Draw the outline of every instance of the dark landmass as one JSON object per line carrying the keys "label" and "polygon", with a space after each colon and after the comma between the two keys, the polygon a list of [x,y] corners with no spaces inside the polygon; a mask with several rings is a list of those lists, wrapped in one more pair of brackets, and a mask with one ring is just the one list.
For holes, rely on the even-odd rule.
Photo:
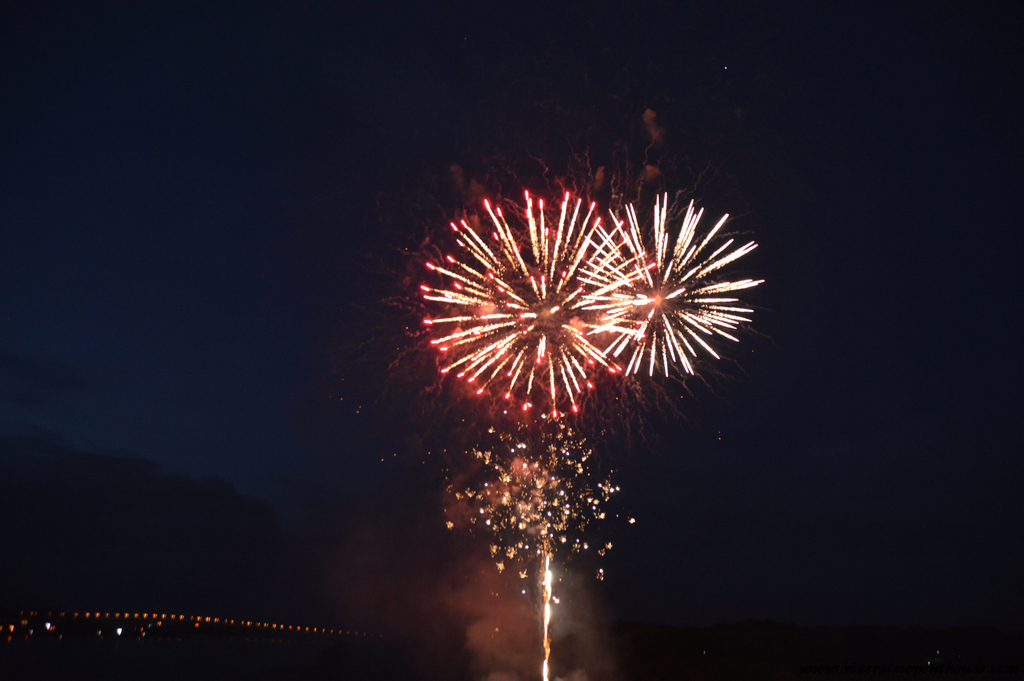
{"label": "dark landmass", "polygon": [[[614,631],[623,679],[642,681],[658,679],[737,679],[848,678],[866,673],[876,675],[901,676],[894,670],[885,674],[886,667],[983,666],[987,672],[999,667],[1016,666],[1018,673],[1024,663],[1024,634],[1006,632],[984,627],[937,629],[868,626],[811,628],[765,621],[751,621],[735,624],[720,624],[705,628],[683,628],[618,622]],[[957,678],[974,675],[958,673]],[[848,672],[848,666],[860,671]]]}
{"label": "dark landmass", "polygon": [[[168,615],[130,613],[126,619],[111,613],[96,614],[6,610],[0,613],[0,678],[159,679],[182,678],[205,679],[486,679],[487,673],[472,673],[462,660],[450,660],[446,668],[418,669],[399,642],[374,633],[330,630],[304,626],[231,621],[206,622],[204,618],[169,619]],[[614,623],[610,638],[618,670],[587,673],[586,680],[619,679],[626,681],[739,679],[846,678],[864,674],[910,678],[923,674],[954,674],[959,678],[1019,675],[1024,664],[1024,634],[983,627],[928,629],[916,627],[804,627],[767,621],[750,621],[702,628],[685,628],[625,622]],[[560,669],[576,642],[567,638],[554,640],[553,678],[582,678]]]}

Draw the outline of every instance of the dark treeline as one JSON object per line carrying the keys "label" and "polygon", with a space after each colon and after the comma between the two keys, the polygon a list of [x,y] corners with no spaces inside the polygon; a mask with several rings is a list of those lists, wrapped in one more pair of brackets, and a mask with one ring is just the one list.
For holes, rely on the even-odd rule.
{"label": "dark treeline", "polygon": [[[614,627],[623,678],[639,681],[658,679],[788,679],[798,675],[809,678],[849,678],[849,674],[898,674],[903,672],[888,667],[925,666],[985,667],[986,673],[994,668],[1014,666],[1020,669],[1024,663],[1024,633],[1011,633],[985,627],[938,629],[866,626],[813,628],[767,621],[750,621],[734,624],[720,624],[705,628],[682,628],[621,622]],[[957,673],[958,677],[972,678],[972,674]],[[849,666],[861,671],[848,671]]]}

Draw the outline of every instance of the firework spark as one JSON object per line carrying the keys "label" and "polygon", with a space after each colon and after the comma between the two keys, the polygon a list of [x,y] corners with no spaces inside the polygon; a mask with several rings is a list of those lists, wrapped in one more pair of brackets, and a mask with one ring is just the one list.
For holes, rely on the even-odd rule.
{"label": "firework spark", "polygon": [[[566,402],[572,411],[578,411],[577,396],[592,385],[592,376],[598,369],[616,373],[620,368],[587,337],[601,332],[603,311],[597,304],[627,280],[604,271],[619,260],[621,247],[602,226],[593,202],[584,211],[582,198],[573,202],[567,191],[557,214],[557,228],[545,212],[543,199],[536,204],[526,191],[525,230],[513,231],[500,208],[484,201],[492,233],[482,236],[464,220],[450,223],[462,252],[459,257],[447,254],[437,263],[427,263],[427,267],[445,278],[443,286],[421,286],[425,299],[443,306],[446,313],[423,321],[438,333],[430,342],[443,353],[442,374],[451,372],[475,386],[478,395],[495,385],[506,400],[514,400],[527,412],[535,402],[544,402],[555,417]],[[528,236],[530,246],[525,256],[519,242]]]}
{"label": "firework spark", "polygon": [[715,337],[738,341],[732,333],[750,320],[747,316],[754,310],[738,306],[739,299],[728,294],[756,286],[764,280],[723,280],[718,275],[721,269],[754,250],[755,242],[732,248],[735,241],[731,238],[712,250],[710,246],[727,219],[727,214],[701,239],[697,240],[697,225],[703,213],[690,202],[677,235],[673,241],[666,225],[669,211],[667,193],[655,205],[651,240],[645,245],[636,213],[631,204],[626,209],[626,221],[612,216],[616,226],[610,236],[622,244],[618,259],[595,271],[594,279],[606,289],[589,297],[586,309],[605,313],[602,324],[592,331],[615,333],[615,338],[602,352],[609,357],[629,356],[625,375],[638,374],[642,369],[652,376],[656,369],[668,376],[670,367],[675,366],[690,374],[694,373],[692,360],[698,356],[697,348],[719,359],[712,344]]}
{"label": "firework spark", "polygon": [[[612,485],[610,477],[600,477],[590,465],[592,450],[571,429],[561,426],[551,434],[541,435],[535,448],[510,435],[499,434],[499,446],[489,449],[474,449],[472,453],[482,466],[472,480],[457,479],[448,486],[448,493],[455,497],[456,506],[473,529],[485,531],[490,537],[490,551],[500,572],[508,565],[519,564],[519,576],[525,578],[529,572],[528,564],[545,556],[561,553],[573,553],[590,550],[590,544],[583,535],[590,523],[606,519],[604,505],[619,488]],[[602,556],[612,547],[608,542],[595,550]]]}

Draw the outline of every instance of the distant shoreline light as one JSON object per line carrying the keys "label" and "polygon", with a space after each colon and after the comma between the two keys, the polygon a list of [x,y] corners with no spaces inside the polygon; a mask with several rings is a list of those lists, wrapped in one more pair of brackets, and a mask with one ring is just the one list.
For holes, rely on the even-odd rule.
{"label": "distant shoreline light", "polygon": [[[205,632],[227,634],[237,631],[244,634],[257,629],[262,633],[282,634],[306,638],[306,634],[316,638],[343,636],[366,638],[384,638],[383,634],[374,633],[353,629],[340,629],[315,626],[308,626],[196,615],[138,612],[78,612],[30,610],[0,610],[0,635],[6,635],[7,641],[34,636],[61,638],[66,634],[72,637],[115,635],[158,634],[165,636],[184,633],[195,634],[200,629]],[[122,625],[103,632],[102,623]],[[130,628],[125,626],[128,620],[139,620]],[[99,631],[94,628],[96,623],[101,623]],[[82,628],[88,622],[90,626]]]}

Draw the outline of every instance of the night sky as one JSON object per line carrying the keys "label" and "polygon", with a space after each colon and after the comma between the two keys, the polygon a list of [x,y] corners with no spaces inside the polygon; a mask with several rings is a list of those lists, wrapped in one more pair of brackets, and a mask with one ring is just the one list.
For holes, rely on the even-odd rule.
{"label": "night sky", "polygon": [[451,199],[452,165],[486,186],[488,168],[543,158],[554,174],[581,157],[611,167],[615,158],[642,168],[651,137],[642,117],[650,109],[662,131],[647,156],[669,189],[694,195],[712,216],[728,211],[761,244],[742,269],[767,281],[746,298],[757,308],[753,329],[713,377],[677,402],[682,418],[652,413],[644,440],[616,433],[601,458],[620,471],[621,507],[638,521],[605,529],[617,545],[604,564],[608,579],[585,587],[596,610],[618,619],[686,626],[761,618],[810,625],[980,625],[1024,629],[1024,442],[1020,330],[1024,9],[1017,3],[831,3],[713,6],[703,3],[453,4],[449,6],[225,3],[52,4],[10,3],[0,8],[0,606],[146,609],[380,623],[353,594],[388,593],[389,608],[421,613],[401,599],[455,574],[489,569],[442,526],[439,465],[416,439],[430,406],[415,403],[417,374],[384,376],[404,314],[381,300],[415,295],[413,252],[462,205]]}

